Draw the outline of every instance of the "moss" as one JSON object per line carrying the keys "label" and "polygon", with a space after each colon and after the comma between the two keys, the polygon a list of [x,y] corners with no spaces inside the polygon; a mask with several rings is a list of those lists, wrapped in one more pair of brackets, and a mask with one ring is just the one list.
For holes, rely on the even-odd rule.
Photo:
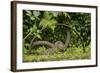
{"label": "moss", "polygon": [[[53,61],[66,60],[77,60],[86,59],[90,59],[91,57],[91,49],[87,47],[86,46],[86,50],[85,54],[82,50],[82,48],[78,47],[80,48],[73,47],[75,48],[65,48],[67,49],[63,52],[60,52],[60,51],[53,54],[46,55],[42,54],[38,54],[41,53],[41,49],[40,51],[38,50],[40,52],[33,54],[30,55],[25,53],[22,55],[24,55],[23,58],[23,62],[33,62],[46,61]],[[43,48],[42,53],[44,50]]]}

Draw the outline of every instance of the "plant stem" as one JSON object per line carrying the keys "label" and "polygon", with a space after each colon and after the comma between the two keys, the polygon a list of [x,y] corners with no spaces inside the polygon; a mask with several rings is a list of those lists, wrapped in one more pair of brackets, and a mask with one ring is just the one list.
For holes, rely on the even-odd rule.
{"label": "plant stem", "polygon": [[31,32],[26,36],[25,37],[23,40],[24,40],[33,32]]}

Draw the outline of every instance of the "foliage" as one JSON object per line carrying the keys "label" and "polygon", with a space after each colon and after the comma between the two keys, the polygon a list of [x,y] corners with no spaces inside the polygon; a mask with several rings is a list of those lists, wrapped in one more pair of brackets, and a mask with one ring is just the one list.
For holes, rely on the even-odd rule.
{"label": "foliage", "polygon": [[[67,60],[76,59],[86,59],[90,58],[90,49],[92,48],[87,48],[90,44],[91,46],[91,14],[89,13],[67,12],[48,11],[44,11],[30,10],[23,10],[23,47],[24,45],[23,50],[24,61],[37,61],[54,60],[58,60],[69,59]],[[55,53],[57,54],[49,55],[47,56],[43,55],[43,51],[44,51],[48,48],[44,47],[38,47],[37,49],[33,48],[34,53],[32,54],[34,55],[29,55],[28,52],[30,48],[30,43],[31,45],[33,41],[44,40],[48,41],[53,43],[60,40],[61,41],[64,43],[67,35],[66,30],[69,30],[71,35],[71,39],[70,43],[69,48],[64,51],[63,53],[61,52]],[[64,24],[69,27],[67,28],[62,26],[58,26],[56,25],[60,23],[60,24]],[[70,52],[68,51],[71,50]],[[83,51],[82,49],[83,47]],[[87,51],[88,49],[88,53]]]}
{"label": "foliage", "polygon": [[53,15],[49,12],[44,12],[43,18],[41,20],[39,26],[42,26],[42,29],[49,28],[53,30],[54,32],[55,26],[57,23],[57,22]]}
{"label": "foliage", "polygon": [[[37,50],[36,49],[35,54],[27,55],[26,53],[24,56],[24,60],[22,61],[27,62],[32,62],[45,61],[54,61],[67,60],[73,60],[86,59],[90,59],[91,57],[90,48],[88,47],[86,47],[86,51],[87,52],[83,53],[81,48],[80,50],[80,47],[76,48],[78,47],[75,47],[71,48],[66,48],[66,51],[62,52],[64,53],[60,52],[56,53],[52,55],[42,55],[44,54],[40,55],[39,54],[39,52],[42,50]],[[42,52],[44,51],[43,49]],[[36,54],[37,52],[38,54]]]}

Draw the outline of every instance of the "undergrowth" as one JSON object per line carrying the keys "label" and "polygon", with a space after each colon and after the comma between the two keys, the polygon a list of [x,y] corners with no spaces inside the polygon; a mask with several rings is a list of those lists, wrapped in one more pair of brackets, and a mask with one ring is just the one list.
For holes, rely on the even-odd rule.
{"label": "undergrowth", "polygon": [[76,60],[89,59],[91,58],[91,51],[89,47],[84,48],[86,49],[86,52],[83,52],[83,49],[79,47],[78,48],[76,47],[71,48],[67,48],[63,51],[58,51],[52,54],[43,54],[46,50],[46,48],[44,47],[40,47],[37,49],[33,50],[33,54],[29,54],[27,52],[29,51],[25,50],[24,49],[23,58],[23,62],[33,62],[46,61],[54,61],[67,60]]}

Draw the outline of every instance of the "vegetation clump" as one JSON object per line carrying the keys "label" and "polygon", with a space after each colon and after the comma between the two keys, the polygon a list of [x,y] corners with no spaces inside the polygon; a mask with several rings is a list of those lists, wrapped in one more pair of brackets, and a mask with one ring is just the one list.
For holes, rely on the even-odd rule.
{"label": "vegetation clump", "polygon": [[23,62],[30,62],[47,61],[52,61],[67,60],[90,59],[91,57],[91,50],[90,46],[91,42],[91,14],[89,13],[84,13],[70,12],[66,12],[50,11],[46,11],[28,10],[23,10]]}

